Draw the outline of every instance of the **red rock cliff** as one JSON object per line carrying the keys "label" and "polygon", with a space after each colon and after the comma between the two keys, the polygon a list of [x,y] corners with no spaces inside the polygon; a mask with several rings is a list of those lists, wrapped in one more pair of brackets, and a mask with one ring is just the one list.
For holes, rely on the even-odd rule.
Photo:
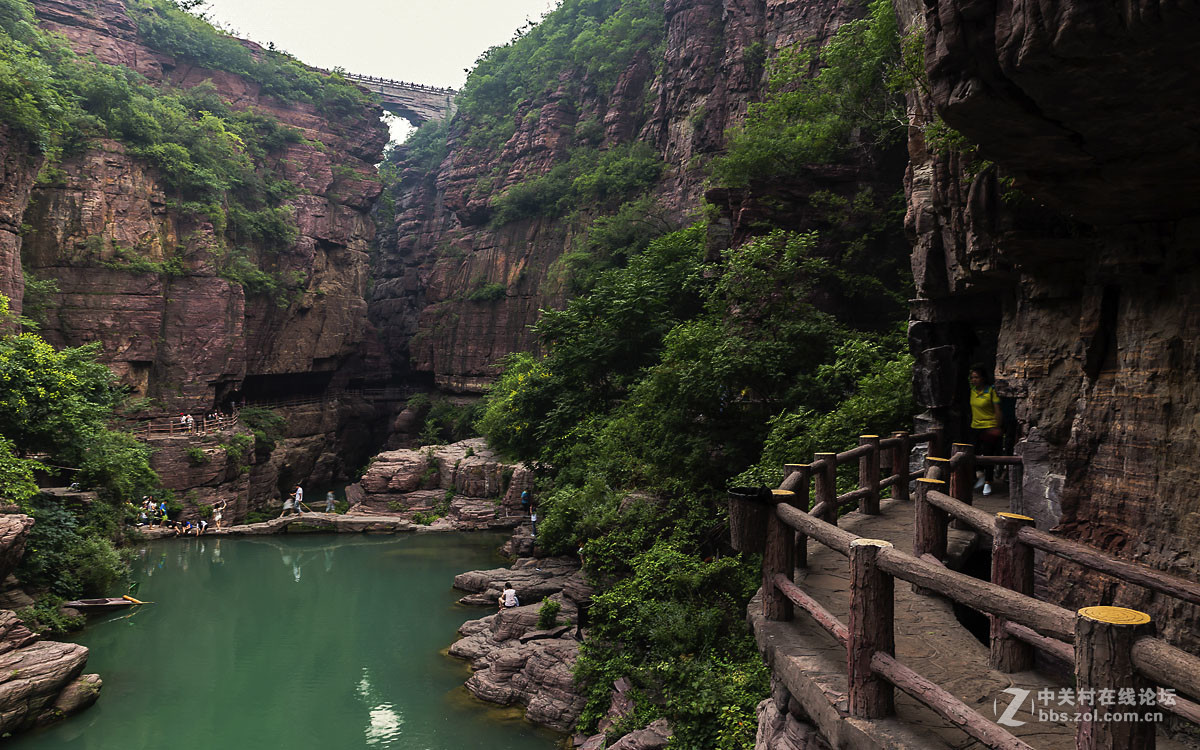
{"label": "red rock cliff", "polygon": [[[347,376],[342,367],[360,351],[366,336],[367,249],[375,230],[367,214],[380,189],[373,173],[388,135],[376,109],[366,106],[359,115],[332,121],[311,105],[282,102],[262,95],[255,81],[182,63],[144,44],[120,0],[39,0],[35,5],[40,22],[65,36],[76,50],[109,64],[129,66],[155,84],[188,87],[210,79],[235,110],[252,106],[300,132],[304,138],[271,155],[277,169],[300,190],[288,201],[299,229],[298,239],[273,258],[258,257],[259,265],[297,284],[288,302],[246,293],[240,285],[220,277],[213,266],[214,229],[209,222],[183,217],[170,208],[155,172],[116,141],[102,141],[62,162],[61,171],[33,186],[38,161],[0,132],[0,159],[5,175],[0,218],[0,291],[20,301],[21,263],[39,277],[56,279],[60,291],[50,301],[43,335],[58,346],[102,341],[105,359],[137,395],[152,397],[169,411],[206,409],[253,377],[264,391],[302,386],[310,390]],[[114,247],[133,248],[153,262],[173,254],[187,259],[182,275],[130,272],[96,265],[111,255]],[[25,223],[24,243],[15,231]]]}
{"label": "red rock cliff", "polygon": [[[1200,311],[1200,268],[1194,250],[1200,237],[1200,156],[1193,133],[1200,118],[1200,82],[1192,63],[1200,52],[1200,17],[1171,3],[1137,2],[1100,8],[1069,2],[1037,6],[936,1],[900,4],[911,28],[924,27],[929,96],[911,99],[915,125],[910,143],[908,226],[913,237],[917,297],[910,330],[918,360],[917,391],[935,420],[961,426],[967,365],[973,360],[995,360],[999,392],[1015,398],[1027,465],[1023,509],[1047,529],[1192,580],[1200,579],[1200,501],[1196,500],[1200,353],[1196,334]],[[1200,611],[1050,560],[1043,591],[1068,607],[1111,603],[1149,611],[1166,637],[1195,648]],[[922,137],[935,112],[976,145],[978,154],[930,153]]]}

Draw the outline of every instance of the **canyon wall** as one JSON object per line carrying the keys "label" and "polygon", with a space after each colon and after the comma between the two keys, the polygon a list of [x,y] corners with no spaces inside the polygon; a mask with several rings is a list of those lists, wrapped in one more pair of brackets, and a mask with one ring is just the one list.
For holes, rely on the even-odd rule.
{"label": "canyon wall", "polygon": [[[965,426],[966,371],[971,361],[995,362],[998,392],[1015,400],[1026,465],[1023,512],[1038,518],[1039,526],[1191,580],[1200,579],[1200,504],[1194,490],[1200,475],[1194,460],[1200,434],[1198,321],[1200,206],[1195,200],[1200,164],[1194,129],[1200,118],[1200,80],[1186,63],[1200,53],[1200,14],[1169,2],[1136,2],[1100,9],[1067,2],[1050,7],[936,0],[923,5],[906,1],[897,4],[908,28],[923,35],[929,95],[910,97],[911,128],[907,226],[914,241],[913,265],[917,290],[909,333],[918,362],[915,388],[931,419],[954,428]],[[1148,611],[1166,638],[1193,649],[1200,646],[1200,611],[1048,558],[1039,581],[1043,595],[1070,608],[1108,602]],[[931,125],[940,117],[971,145],[940,149]]]}
{"label": "canyon wall", "polygon": [[[404,171],[395,190],[395,221],[381,231],[370,306],[370,318],[381,333],[387,360],[372,359],[373,377],[422,376],[449,390],[479,391],[493,380],[506,353],[531,350],[536,345],[530,329],[541,309],[561,306],[570,293],[562,261],[598,212],[585,207],[575,217],[523,218],[494,227],[490,199],[505,189],[541,176],[565,161],[590,124],[597,123],[596,144],[602,151],[633,140],[649,144],[665,164],[661,178],[649,189],[659,205],[653,220],[664,226],[683,225],[699,210],[705,189],[705,163],[724,147],[726,130],[743,119],[749,104],[761,96],[765,87],[764,60],[773,52],[805,39],[823,43],[843,21],[861,16],[865,9],[853,2],[806,4],[780,0],[694,1],[667,0],[662,43],[634,56],[609,91],[566,74],[538,98],[522,103],[515,115],[515,133],[497,149],[475,147],[468,138],[474,124],[461,110],[448,135],[448,156],[432,171],[412,167]],[[740,206],[718,197],[736,224]],[[485,286],[502,293],[478,294]],[[806,190],[827,187],[818,180]]]}
{"label": "canyon wall", "polygon": [[[299,137],[268,154],[269,167],[296,186],[296,194],[286,200],[299,231],[296,240],[284,248],[251,248],[259,268],[289,282],[287,295],[253,293],[218,272],[215,254],[225,241],[211,221],[178,211],[156,171],[117,140],[99,140],[38,176],[40,162],[26,145],[0,134],[0,164],[4,164],[4,214],[0,216],[0,265],[3,269],[3,292],[21,306],[22,264],[39,279],[55,279],[59,290],[46,299],[42,334],[56,346],[102,342],[104,359],[136,395],[152,399],[147,411],[207,411],[245,386],[277,397],[291,391],[315,392],[349,378],[344,366],[355,360],[369,340],[366,316],[367,250],[375,231],[368,212],[380,190],[373,165],[379,161],[388,135],[377,108],[365,105],[355,116],[331,118],[310,104],[286,102],[264,95],[255,80],[188,64],[147,45],[119,0],[45,0],[34,4],[41,25],[66,37],[77,52],[107,64],[128,66],[154,85],[186,89],[209,80],[234,110],[254,109],[299,132]],[[166,273],[119,268],[125,252],[153,263],[182,258],[182,269]]]}

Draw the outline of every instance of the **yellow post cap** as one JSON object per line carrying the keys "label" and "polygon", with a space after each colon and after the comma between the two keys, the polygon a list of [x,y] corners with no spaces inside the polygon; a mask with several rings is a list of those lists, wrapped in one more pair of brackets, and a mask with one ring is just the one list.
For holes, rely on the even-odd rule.
{"label": "yellow post cap", "polygon": [[1079,609],[1078,614],[1091,620],[1111,624],[1129,626],[1145,625],[1151,622],[1151,617],[1147,614],[1139,611],[1126,608],[1110,606],[1093,606]]}
{"label": "yellow post cap", "polygon": [[1036,521],[1031,517],[1024,515],[1007,512],[998,512],[997,515],[1003,517],[1015,520],[1032,521]]}

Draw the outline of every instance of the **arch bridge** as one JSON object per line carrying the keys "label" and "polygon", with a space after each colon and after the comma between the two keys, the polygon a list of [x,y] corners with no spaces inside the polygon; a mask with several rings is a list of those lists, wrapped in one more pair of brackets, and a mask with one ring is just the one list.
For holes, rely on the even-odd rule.
{"label": "arch bridge", "polygon": [[428,86],[420,84],[372,76],[367,76],[345,73],[343,77],[364,89],[376,94],[381,98],[384,109],[407,120],[415,127],[432,120],[444,120],[453,115],[454,109],[453,99],[457,92],[453,89]]}

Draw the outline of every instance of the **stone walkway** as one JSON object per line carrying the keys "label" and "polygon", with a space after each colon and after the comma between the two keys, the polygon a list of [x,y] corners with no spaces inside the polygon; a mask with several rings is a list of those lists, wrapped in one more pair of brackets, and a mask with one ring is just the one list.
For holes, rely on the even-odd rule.
{"label": "stone walkway", "polygon": [[[896,689],[896,718],[885,720],[859,720],[847,716],[846,650],[797,606],[793,622],[771,622],[762,618],[759,596],[750,605],[750,620],[759,644],[774,672],[834,747],[920,748],[974,748],[983,746],[918,702]],[[989,650],[958,623],[948,599],[914,594],[909,583],[895,580],[895,627],[896,657],[904,664],[951,693],[989,720],[995,721],[1014,699],[1005,688],[1020,688],[1036,692],[1043,687],[1068,687],[1036,672],[1006,674],[989,669]],[[810,539],[808,570],[797,570],[797,584],[846,624],[849,617],[849,570],[848,559]],[[898,549],[911,554],[914,516],[912,503],[883,502],[881,516],[864,516],[856,512],[843,516],[839,526],[860,536],[888,540]],[[1013,717],[1024,725],[1005,729],[1039,750],[1072,750],[1075,746],[1075,723],[1044,721],[1029,712],[1030,700]],[[1009,510],[1006,496],[975,497],[975,506],[992,512]],[[950,530],[951,544],[962,554],[967,546],[978,542],[974,533]],[[1158,748],[1185,750],[1188,746],[1166,739],[1160,731]]]}
{"label": "stone walkway", "polygon": [[[204,537],[221,536],[264,535],[286,533],[302,533],[319,531],[341,533],[388,533],[442,531],[456,530],[450,519],[440,519],[429,525],[417,524],[397,516],[362,514],[342,514],[315,512],[306,512],[301,514],[281,517],[258,523],[237,525],[220,529],[211,527],[204,533]],[[159,527],[139,527],[139,531],[149,540],[176,536],[174,529]]]}

